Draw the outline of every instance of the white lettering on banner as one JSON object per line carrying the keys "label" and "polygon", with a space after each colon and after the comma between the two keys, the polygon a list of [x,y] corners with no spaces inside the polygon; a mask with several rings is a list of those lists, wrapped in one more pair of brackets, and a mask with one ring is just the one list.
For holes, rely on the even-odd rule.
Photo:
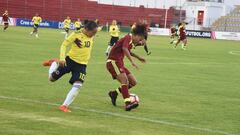
{"label": "white lettering on banner", "polygon": [[51,25],[47,22],[42,22],[41,21],[40,26],[49,27]]}
{"label": "white lettering on banner", "polygon": [[[20,23],[22,25],[29,26],[33,26],[34,24],[32,21],[28,20],[21,20]],[[49,27],[50,25],[50,23],[46,22],[42,22],[38,25],[40,26]]]}
{"label": "white lettering on banner", "polygon": [[240,40],[240,33],[234,32],[220,32],[216,31],[215,34],[215,38],[218,39],[233,40]]}
{"label": "white lettering on banner", "polygon": [[168,36],[170,34],[170,30],[165,28],[157,28],[151,27],[150,30],[149,34],[152,35],[163,35]]}
{"label": "white lettering on banner", "polygon": [[22,20],[20,22],[21,25],[30,25],[30,22]]}
{"label": "white lettering on banner", "polygon": [[210,32],[206,32],[194,31],[187,31],[187,35],[189,36],[196,37],[211,37],[211,33]]}
{"label": "white lettering on banner", "polygon": [[[64,27],[64,23],[63,22],[59,22],[58,24],[58,28],[61,29],[65,28]],[[74,23],[71,23],[70,25],[70,29],[75,29]]]}

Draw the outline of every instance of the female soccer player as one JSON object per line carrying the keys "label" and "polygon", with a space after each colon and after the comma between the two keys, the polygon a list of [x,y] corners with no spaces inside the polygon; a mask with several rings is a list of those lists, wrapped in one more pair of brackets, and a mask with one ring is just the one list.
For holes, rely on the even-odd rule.
{"label": "female soccer player", "polygon": [[137,45],[142,45],[144,44],[139,44],[139,42],[143,41],[145,37],[147,34],[146,25],[142,24],[136,24],[135,28],[132,31],[132,33],[127,35],[116,43],[111,50],[107,60],[106,67],[110,74],[112,75],[113,79],[117,79],[120,83],[121,85],[122,86],[117,89],[109,92],[109,95],[111,99],[113,105],[115,106],[118,93],[121,93],[123,97],[125,104],[125,111],[129,111],[137,107],[139,103],[133,102],[131,102],[129,93],[129,89],[136,85],[136,80],[134,76],[124,65],[124,57],[126,56],[129,60],[131,62],[132,66],[138,69],[138,67],[135,63],[134,59],[132,58],[134,57],[141,61],[141,62],[145,63],[145,59],[131,52],[131,49],[135,47]]}
{"label": "female soccer player", "polygon": [[118,21],[114,20],[112,21],[112,25],[110,25],[109,31],[111,38],[109,44],[105,53],[106,53],[106,56],[108,56],[109,52],[113,46],[114,45],[116,44],[119,39],[119,35],[120,31],[118,25],[117,27],[117,22]]}
{"label": "female soccer player", "polygon": [[78,17],[77,22],[76,20],[74,24],[75,26],[75,30],[78,31],[81,29],[82,25],[80,19]]}
{"label": "female soccer player", "polygon": [[186,50],[187,42],[186,29],[185,31],[186,27],[185,29],[186,23],[182,22],[184,23],[179,23],[178,27],[179,25],[179,31],[178,29],[179,33],[179,38],[174,47],[176,48],[180,42],[184,43],[182,45],[182,49],[185,50]]}
{"label": "female soccer player", "polygon": [[[69,81],[69,83],[73,85],[66,98],[62,105],[58,108],[62,111],[65,112],[70,112],[69,106],[73,101],[78,94],[79,90],[82,86],[85,79],[86,73],[86,69],[91,53],[93,45],[93,39],[95,35],[97,32],[97,24],[93,21],[88,21],[87,25],[86,23],[84,27],[84,28],[79,31],[76,31],[71,34],[62,44],[60,54],[60,61],[51,60],[44,62],[44,66],[46,66],[51,65],[49,69],[49,79],[52,83],[53,82],[57,80],[63,76],[64,74],[72,72],[71,73],[72,75]],[[70,51],[66,54],[67,47],[71,47]]]}
{"label": "female soccer player", "polygon": [[69,16],[66,16],[68,17],[64,20],[63,24],[64,24],[65,35],[65,39],[67,39],[69,33],[71,22],[71,20]]}
{"label": "female soccer player", "polygon": [[8,11],[6,10],[2,16],[2,22],[4,25],[3,31],[7,31],[6,30],[9,26],[9,24],[10,20],[8,15]]}
{"label": "female soccer player", "polygon": [[173,44],[175,40],[175,38],[177,35],[177,30],[175,26],[173,25],[170,29],[170,41],[171,39],[170,44]]}
{"label": "female soccer player", "polygon": [[38,29],[39,25],[42,21],[42,19],[37,12],[36,15],[32,18],[32,22],[34,23],[33,27],[33,31],[30,33],[31,35],[35,34],[36,38],[38,38]]}

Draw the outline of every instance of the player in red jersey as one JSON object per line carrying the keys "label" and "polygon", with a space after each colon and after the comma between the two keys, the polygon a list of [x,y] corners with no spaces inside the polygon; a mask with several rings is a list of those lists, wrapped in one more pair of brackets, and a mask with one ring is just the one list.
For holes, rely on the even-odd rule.
{"label": "player in red jersey", "polygon": [[176,30],[175,26],[172,26],[170,29],[170,41],[171,39],[170,44],[173,44],[175,40],[175,38],[177,35],[177,28]]}
{"label": "player in red jersey", "polygon": [[146,62],[145,59],[131,52],[131,49],[136,47],[138,45],[145,45],[143,44],[139,44],[139,42],[143,41],[147,33],[146,29],[146,25],[142,24],[137,24],[134,29],[133,29],[131,34],[126,35],[126,36],[119,40],[111,50],[107,60],[106,67],[114,79],[116,79],[120,82],[121,86],[115,90],[111,91],[108,93],[111,99],[113,105],[116,106],[116,100],[119,93],[121,93],[124,99],[125,105],[125,111],[129,111],[137,107],[139,103],[133,102],[131,102],[129,94],[129,89],[136,85],[136,80],[134,76],[124,65],[124,57],[126,56],[129,60],[131,62],[132,66],[138,69],[138,67],[133,59],[133,57],[144,63]]}
{"label": "player in red jersey", "polygon": [[6,30],[9,26],[9,24],[10,20],[8,15],[8,11],[6,10],[2,16],[2,22],[4,25],[4,26],[3,30],[6,31]]}
{"label": "player in red jersey", "polygon": [[187,43],[186,28],[185,29],[186,24],[184,21],[183,23],[179,23],[178,27],[179,25],[179,38],[175,45],[175,49],[177,47],[180,42],[184,43],[182,45],[182,49],[185,50],[186,50]]}

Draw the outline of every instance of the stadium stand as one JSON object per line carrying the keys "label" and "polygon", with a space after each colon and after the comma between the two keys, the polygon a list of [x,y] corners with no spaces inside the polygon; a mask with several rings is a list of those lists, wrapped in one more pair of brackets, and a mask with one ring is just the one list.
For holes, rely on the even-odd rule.
{"label": "stadium stand", "polygon": [[[145,19],[149,22],[153,22],[158,24],[162,27],[164,26],[165,20],[166,9],[162,9],[146,8],[144,6],[136,7],[120,6],[116,5],[98,4],[96,1],[80,0],[24,0],[18,1],[20,0],[0,0],[0,12],[3,12],[6,8],[9,12],[11,17],[22,18],[26,18],[30,19],[35,13],[39,13],[42,17],[45,20],[58,21],[62,21],[66,16],[70,16],[74,20],[78,18],[82,19],[99,19],[102,24],[107,22],[111,22],[114,19],[118,20],[123,25],[127,26],[131,24],[137,20]],[[170,27],[171,23],[176,23],[181,18],[184,20],[185,15],[185,11],[181,11],[182,17],[179,17],[179,13],[180,11],[173,8],[169,8],[167,16],[167,27]]]}
{"label": "stadium stand", "polygon": [[240,32],[240,6],[236,6],[236,8],[227,15],[225,16],[220,17],[219,19],[214,22],[212,26],[212,30],[217,31],[221,31],[236,32]]}

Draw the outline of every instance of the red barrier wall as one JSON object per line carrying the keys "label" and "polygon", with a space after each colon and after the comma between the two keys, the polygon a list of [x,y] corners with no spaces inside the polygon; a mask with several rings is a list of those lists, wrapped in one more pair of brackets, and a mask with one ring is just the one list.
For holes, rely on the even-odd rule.
{"label": "red barrier wall", "polygon": [[[44,20],[61,21],[67,16],[70,16],[74,20],[78,18],[82,19],[99,19],[102,24],[107,22],[111,22],[114,18],[119,21],[124,25],[129,25],[136,21],[140,19],[145,19],[149,22],[154,22],[160,24],[160,26],[164,26],[165,19],[165,15],[166,9],[156,9],[140,7],[115,6],[113,5],[97,4],[99,3],[86,0],[0,0],[0,13],[4,12],[4,10],[8,10],[11,17],[22,18],[31,18],[36,13],[40,14]],[[176,10],[173,9],[168,12],[167,26],[169,27],[171,23],[175,20],[175,22],[180,18],[176,16]]]}

